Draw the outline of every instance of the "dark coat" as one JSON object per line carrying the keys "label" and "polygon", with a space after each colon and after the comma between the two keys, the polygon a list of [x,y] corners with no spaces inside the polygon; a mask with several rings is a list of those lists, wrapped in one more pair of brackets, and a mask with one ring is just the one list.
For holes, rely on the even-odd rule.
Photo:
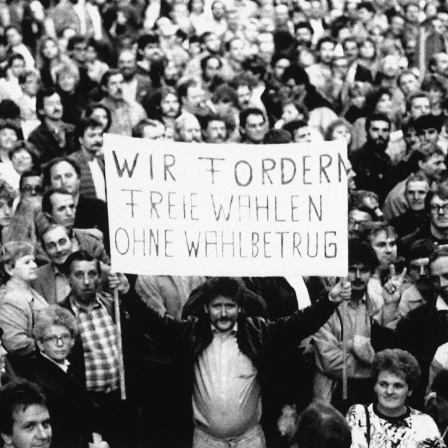
{"label": "dark coat", "polygon": [[46,398],[46,402],[50,415],[52,427],[52,448],[88,448],[88,443],[91,439],[91,434],[94,429],[94,416],[93,404],[88,397],[85,388],[70,374],[65,372],[48,359],[39,354],[35,358],[30,360],[27,368],[23,375],[26,379],[39,385]]}

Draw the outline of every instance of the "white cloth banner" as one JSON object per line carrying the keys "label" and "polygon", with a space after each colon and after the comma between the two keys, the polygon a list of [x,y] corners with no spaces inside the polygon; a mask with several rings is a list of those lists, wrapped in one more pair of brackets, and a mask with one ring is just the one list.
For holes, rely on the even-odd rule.
{"label": "white cloth banner", "polygon": [[112,269],[120,272],[153,275],[263,276],[315,275],[342,276],[347,274],[347,206],[346,147],[340,142],[323,142],[318,144],[291,144],[258,146],[237,144],[215,145],[146,140],[106,134],[104,146],[111,249]]}

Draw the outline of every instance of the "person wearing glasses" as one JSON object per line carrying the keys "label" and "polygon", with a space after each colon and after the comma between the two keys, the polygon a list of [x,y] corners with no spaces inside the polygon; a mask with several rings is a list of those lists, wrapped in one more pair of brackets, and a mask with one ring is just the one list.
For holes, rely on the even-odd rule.
{"label": "person wearing glasses", "polygon": [[27,380],[38,385],[45,396],[48,410],[50,415],[53,434],[51,448],[89,448],[89,442],[101,440],[99,434],[92,435],[95,425],[92,403],[88,397],[85,389],[71,371],[72,367],[67,358],[73,346],[78,330],[76,319],[69,311],[57,305],[51,305],[40,313],[36,320],[33,332],[39,351],[36,357],[29,361],[28,367],[23,375]]}

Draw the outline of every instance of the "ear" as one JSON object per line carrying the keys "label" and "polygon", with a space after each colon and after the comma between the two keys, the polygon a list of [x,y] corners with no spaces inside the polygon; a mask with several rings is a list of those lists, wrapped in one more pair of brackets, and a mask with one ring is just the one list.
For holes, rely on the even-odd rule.
{"label": "ear", "polygon": [[5,448],[11,446],[13,446],[12,441],[11,435],[6,435],[8,434],[1,433],[1,437],[3,440],[5,444]]}
{"label": "ear", "polygon": [[412,395],[413,394],[413,390],[411,389],[410,388],[407,394],[408,397]]}
{"label": "ear", "polygon": [[5,271],[9,276],[13,276],[14,271],[14,267],[13,267],[8,263],[7,262],[4,266]]}
{"label": "ear", "polygon": [[42,341],[40,340],[36,340],[36,342],[40,351],[40,352],[44,352],[44,345]]}
{"label": "ear", "polygon": [[78,137],[78,142],[81,146],[82,142],[82,137]]}
{"label": "ear", "polygon": [[424,160],[418,160],[417,164],[418,164],[419,169],[422,169],[422,166],[424,162],[422,161]]}

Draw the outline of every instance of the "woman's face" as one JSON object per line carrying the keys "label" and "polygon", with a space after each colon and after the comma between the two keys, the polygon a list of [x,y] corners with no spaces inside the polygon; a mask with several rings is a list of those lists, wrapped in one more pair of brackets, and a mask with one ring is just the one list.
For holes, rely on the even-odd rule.
{"label": "woman's face", "polygon": [[0,148],[4,150],[4,151],[8,151],[14,147],[15,143],[17,143],[18,139],[18,137],[15,131],[11,129],[7,128],[6,128],[0,131]]}
{"label": "woman's face", "polygon": [[436,87],[432,87],[429,91],[428,93],[429,95],[431,105],[440,104],[442,104],[441,103],[443,99],[443,91]]}
{"label": "woman's face", "polygon": [[392,110],[392,102],[391,98],[389,94],[383,94],[380,98],[376,106],[376,112],[385,114],[389,114]]}
{"label": "woman's face", "polygon": [[373,43],[367,40],[363,42],[359,49],[359,56],[365,59],[373,59],[375,54],[375,48]]}
{"label": "woman's face", "polygon": [[399,416],[403,411],[407,397],[411,395],[412,392],[409,387],[404,378],[388,371],[384,371],[379,374],[374,387],[374,390],[377,396],[378,402],[378,410],[386,416]]}
{"label": "woman's face", "polygon": [[283,108],[283,112],[281,118],[282,119],[283,119],[285,123],[287,123],[293,120],[299,119],[300,117],[299,111],[297,109],[294,105],[295,104],[286,104]]}
{"label": "woman's face", "polygon": [[0,201],[0,225],[2,228],[9,227],[11,220],[12,212],[10,204],[8,203],[6,199],[1,198]]}
{"label": "woman's face", "polygon": [[91,117],[94,118],[101,123],[103,130],[105,130],[108,124],[108,117],[107,113],[104,109],[100,108],[97,108],[92,112]]}
{"label": "woman's face", "polygon": [[14,47],[20,45],[22,42],[22,37],[18,30],[14,29],[16,28],[11,28],[6,31],[6,38],[9,44]]}
{"label": "woman's face", "polygon": [[347,146],[351,141],[351,134],[347,127],[343,124],[339,124],[341,125],[336,126],[333,130],[331,138],[333,140],[344,140],[347,142]]}
{"label": "woman's face", "polygon": [[25,255],[15,261],[14,267],[11,267],[8,273],[11,277],[29,283],[37,278],[37,265],[35,261],[34,255]]}
{"label": "woman's face", "polygon": [[58,80],[58,84],[61,89],[65,92],[69,93],[73,93],[74,92],[76,87],[77,81],[76,77],[71,73],[66,72],[68,73],[63,73],[59,76]]}
{"label": "woman's face", "polygon": [[48,60],[52,60],[56,58],[58,56],[59,50],[57,44],[52,40],[47,40],[43,46],[42,50],[42,54],[44,58]]}
{"label": "woman's face", "polygon": [[88,45],[86,51],[86,53],[85,58],[86,62],[91,62],[89,63],[96,61],[98,56],[96,49],[93,46],[89,45]]}
{"label": "woman's face", "polygon": [[45,331],[42,340],[38,341],[38,344],[41,351],[51,359],[57,362],[61,363],[65,361],[74,343],[74,339],[71,334],[69,329],[62,325],[50,325]]}
{"label": "woman's face", "polygon": [[32,97],[36,95],[39,88],[39,82],[37,76],[33,75],[28,75],[22,87],[23,92]]}
{"label": "woman's face", "polygon": [[11,158],[12,164],[15,170],[20,174],[24,172],[32,169],[33,165],[33,161],[30,153],[26,149],[22,149],[15,152]]}

